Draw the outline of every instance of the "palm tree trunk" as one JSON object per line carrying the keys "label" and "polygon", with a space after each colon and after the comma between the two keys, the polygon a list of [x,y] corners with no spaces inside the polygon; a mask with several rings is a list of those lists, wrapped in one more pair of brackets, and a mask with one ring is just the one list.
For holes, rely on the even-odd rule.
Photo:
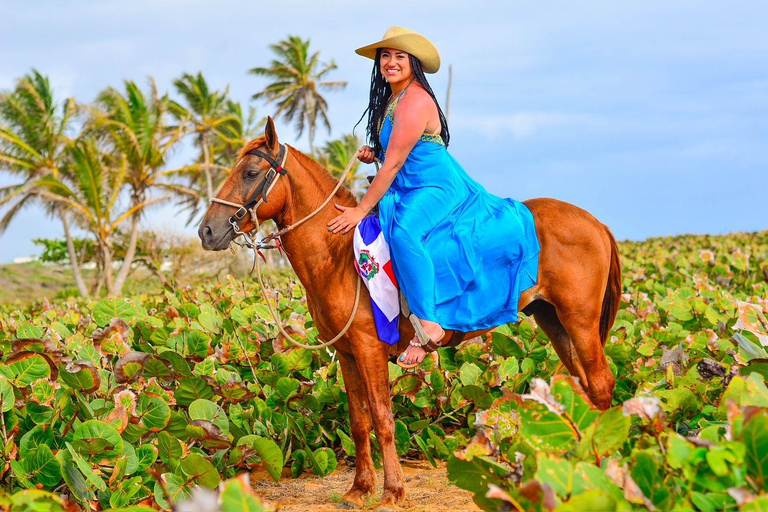
{"label": "palm tree trunk", "polygon": [[104,267],[104,282],[106,286],[108,296],[116,296],[113,279],[112,270],[112,249],[108,242],[101,240],[100,244],[103,253]]}
{"label": "palm tree trunk", "polygon": [[136,250],[138,237],[139,219],[138,219],[140,212],[135,212],[132,216],[131,232],[129,242],[123,262],[114,284],[114,293],[110,291],[110,295],[117,295],[121,293],[124,284],[131,269]]}
{"label": "palm tree trunk", "polygon": [[205,133],[202,138],[202,145],[204,161],[203,166],[206,180],[208,200],[209,205],[214,193],[211,172],[211,151],[209,145],[209,137],[207,133]]}
{"label": "palm tree trunk", "polygon": [[450,108],[450,98],[452,86],[452,65],[448,65],[448,82],[446,95],[445,110],[445,114],[446,122],[449,122]]}
{"label": "palm tree trunk", "polygon": [[314,137],[315,128],[314,123],[311,119],[308,124],[310,125],[308,126],[309,132],[309,141],[310,155],[312,155],[312,157],[316,157],[313,143]]}
{"label": "palm tree trunk", "polygon": [[69,221],[64,211],[60,210],[60,213],[65,235],[66,241],[70,262],[72,268],[75,281],[78,291],[82,297],[86,297],[88,294],[88,290],[83,280],[77,254],[74,245],[70,230]]}

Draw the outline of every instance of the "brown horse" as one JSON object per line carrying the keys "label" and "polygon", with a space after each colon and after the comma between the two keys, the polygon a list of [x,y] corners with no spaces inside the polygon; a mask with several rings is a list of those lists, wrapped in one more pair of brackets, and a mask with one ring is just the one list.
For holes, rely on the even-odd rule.
{"label": "brown horse", "polygon": [[[541,247],[538,283],[521,295],[519,308],[532,315],[551,340],[557,353],[571,374],[579,378],[592,402],[602,410],[610,407],[615,382],[602,348],[615,318],[620,298],[620,266],[616,243],[609,229],[584,210],[553,199],[535,199],[524,202],[533,213]],[[338,354],[348,396],[352,435],[356,449],[356,475],[352,487],[342,498],[349,503],[361,507],[364,495],[375,491],[375,474],[371,455],[370,432],[373,427],[382,450],[385,482],[380,506],[395,504],[404,497],[403,477],[394,443],[394,423],[391,409],[388,367],[390,347],[378,340],[367,290],[363,289],[359,309],[349,330],[334,346]],[[353,264],[352,237],[328,233],[327,224],[338,212],[330,203],[313,218],[282,237],[282,243],[295,272],[306,289],[308,307],[322,339],[329,339],[341,331],[352,311],[358,277]],[[285,146],[284,176],[276,182],[266,202],[257,208],[259,222],[272,218],[280,228],[293,224],[320,206],[338,183],[324,167],[296,149]],[[261,187],[271,166],[263,157],[248,153],[256,149],[276,161],[281,150],[273,122],[269,118],[264,136],[249,142],[217,196],[238,206],[250,201]],[[200,225],[199,232],[203,247],[208,250],[225,250],[235,235],[229,220],[237,208],[224,204],[212,204]],[[410,322],[401,317],[401,340],[396,352],[403,351],[414,334]],[[354,196],[342,186],[331,203],[351,206],[357,204]],[[247,215],[238,223],[244,232],[254,229],[255,223]]]}

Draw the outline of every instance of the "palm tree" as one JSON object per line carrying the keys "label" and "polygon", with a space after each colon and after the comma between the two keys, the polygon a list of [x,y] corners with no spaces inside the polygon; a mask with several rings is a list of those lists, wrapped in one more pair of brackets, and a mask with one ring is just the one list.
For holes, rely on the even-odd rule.
{"label": "palm tree", "polygon": [[112,265],[115,250],[114,237],[120,224],[130,218],[135,218],[136,214],[152,204],[166,198],[157,197],[132,205],[122,213],[116,213],[120,205],[121,194],[125,189],[126,181],[129,176],[127,159],[123,157],[114,165],[115,158],[100,151],[95,140],[91,138],[83,138],[78,140],[68,148],[67,171],[60,176],[46,175],[35,181],[35,189],[41,197],[68,210],[81,227],[93,234],[98,247],[100,264],[103,273],[97,284],[105,284],[110,295],[119,294],[113,275]]}
{"label": "palm tree", "polygon": [[264,90],[254,95],[254,99],[265,99],[267,104],[276,102],[278,107],[275,116],[282,116],[287,122],[294,122],[299,137],[307,127],[309,133],[310,153],[314,153],[314,141],[315,131],[318,115],[330,132],[330,123],[327,116],[327,101],[318,91],[340,89],[348,84],[344,81],[323,81],[324,76],[337,67],[335,63],[319,64],[319,52],[310,55],[309,50],[310,40],[303,41],[298,35],[289,37],[269,47],[276,56],[268,67],[255,67],[248,72],[273,80]]}
{"label": "palm tree", "polygon": [[[71,128],[72,116],[76,108],[75,100],[68,98],[60,106],[56,101],[48,78],[34,70],[18,80],[14,90],[0,93],[0,167],[20,177],[20,182],[0,189],[0,206],[9,208],[0,221],[0,234],[5,231],[18,213],[26,206],[41,198],[33,183],[40,178],[46,176],[58,177],[66,149],[71,143],[68,133]],[[42,202],[48,215],[59,217],[63,225],[69,257],[78,291],[83,296],[87,295],[87,290],[81,274],[70,228],[70,221],[67,214],[56,204]]]}
{"label": "palm tree", "polygon": [[250,106],[246,117],[241,103],[228,99],[226,107],[229,114],[235,121],[222,126],[214,138],[214,163],[227,172],[234,167],[240,150],[251,140],[257,137],[262,132],[267,120],[264,116],[256,122],[256,107]]}
{"label": "palm tree", "polygon": [[[329,170],[334,177],[340,178],[353,156],[355,156],[363,142],[355,135],[347,134],[338,139],[328,141],[319,151],[316,159]],[[359,161],[355,161],[345,181],[345,183],[356,196],[360,199],[365,192],[368,183],[366,173],[361,170]]]}
{"label": "palm tree", "polygon": [[170,112],[184,124],[190,123],[189,132],[195,134],[195,144],[201,152],[199,165],[187,167],[188,171],[193,171],[193,181],[199,181],[200,171],[205,180],[205,189],[208,201],[212,198],[215,190],[225,176],[225,170],[214,167],[214,138],[227,139],[228,125],[238,124],[239,118],[229,110],[228,87],[223,91],[210,91],[206,81],[202,74],[192,75],[186,73],[181,77],[173,82],[177,92],[185,99],[186,107],[174,101],[169,102]]}
{"label": "palm tree", "polygon": [[[93,112],[92,128],[101,134],[107,135],[105,139],[116,157],[124,157],[127,164],[126,182],[130,190],[131,224],[125,258],[110,293],[119,294],[130,270],[136,249],[140,217],[144,210],[143,205],[151,201],[150,195],[151,189],[162,189],[172,194],[190,197],[198,197],[192,189],[163,180],[168,173],[160,170],[165,164],[169,151],[177,145],[184,132],[184,126],[171,126],[168,122],[169,99],[167,95],[160,96],[154,80],[150,79],[149,93],[145,95],[133,81],[125,80],[125,95],[110,87],[100,93],[96,100],[96,108]],[[169,194],[161,199],[170,199]]]}

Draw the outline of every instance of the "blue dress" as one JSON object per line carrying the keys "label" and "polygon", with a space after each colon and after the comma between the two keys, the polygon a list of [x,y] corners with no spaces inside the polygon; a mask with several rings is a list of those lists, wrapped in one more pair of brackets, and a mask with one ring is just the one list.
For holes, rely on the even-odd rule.
{"label": "blue dress", "polygon": [[[468,332],[517,321],[519,296],[537,282],[539,244],[532,214],[524,204],[511,199],[503,199],[489,193],[468,175],[447,150],[439,135],[424,134],[410,153],[391,186],[379,203],[379,216],[384,237],[389,244],[394,273],[411,310],[417,317],[436,322],[444,328]],[[399,96],[388,110],[379,133],[384,155],[392,132],[393,114]]]}

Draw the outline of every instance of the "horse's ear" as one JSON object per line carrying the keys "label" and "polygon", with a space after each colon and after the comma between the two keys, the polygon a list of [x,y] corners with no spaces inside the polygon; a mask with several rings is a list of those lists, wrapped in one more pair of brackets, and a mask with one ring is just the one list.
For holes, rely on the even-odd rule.
{"label": "horse's ear", "polygon": [[276,132],[274,123],[272,118],[268,115],[265,131],[266,140],[268,148],[272,150],[276,149],[278,142],[278,138]]}

